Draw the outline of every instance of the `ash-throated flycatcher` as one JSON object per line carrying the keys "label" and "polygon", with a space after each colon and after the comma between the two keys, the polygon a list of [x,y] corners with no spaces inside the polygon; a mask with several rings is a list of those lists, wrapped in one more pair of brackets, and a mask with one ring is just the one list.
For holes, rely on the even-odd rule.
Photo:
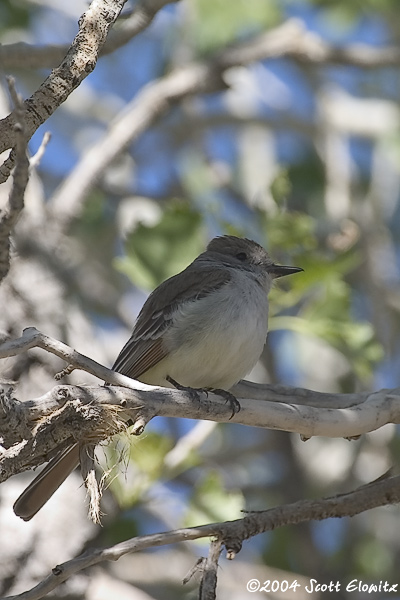
{"label": "ash-throated flycatcher", "polygon": [[[232,236],[222,236],[212,240],[205,251],[182,272],[164,282],[152,292],[141,310],[131,336],[116,360],[113,370],[151,385],[171,387],[171,382],[188,387],[228,390],[252,369],[261,355],[268,331],[268,295],[273,279],[301,271],[298,267],[275,265],[263,247],[252,241]],[[32,518],[79,463],[79,445],[75,443],[52,460],[14,503],[14,512],[26,521]]]}

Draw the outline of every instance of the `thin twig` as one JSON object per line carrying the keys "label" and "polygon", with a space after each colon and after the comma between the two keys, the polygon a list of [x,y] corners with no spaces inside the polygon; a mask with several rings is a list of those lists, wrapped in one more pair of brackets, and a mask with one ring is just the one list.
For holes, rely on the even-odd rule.
{"label": "thin twig", "polygon": [[196,562],[194,566],[190,569],[183,579],[182,582],[184,585],[188,583],[196,574],[202,572],[206,559],[204,557],[200,557]]}
{"label": "thin twig", "polygon": [[203,566],[203,573],[200,587],[199,600],[215,600],[216,596],[218,563],[222,548],[222,543],[220,539],[211,540],[208,556]]}
{"label": "thin twig", "polygon": [[[75,368],[81,369],[91,374],[108,383],[118,385],[124,385],[128,387],[132,387],[132,379],[120,374],[116,373],[73,349],[65,344],[55,339],[40,332],[35,327],[29,327],[24,330],[22,336],[17,339],[3,343],[0,347],[0,359],[20,354],[33,347],[39,347],[55,355],[64,360]],[[152,390],[155,388],[140,382],[135,382],[135,389],[148,390]]]}
{"label": "thin twig", "polygon": [[31,157],[30,162],[30,167],[32,168],[36,168],[38,167],[43,156],[45,152],[46,148],[48,144],[51,139],[51,132],[47,131],[44,135],[41,143],[35,155]]}
{"label": "thin twig", "polygon": [[91,444],[87,444],[80,449],[80,462],[82,479],[84,480],[86,489],[89,496],[89,517],[96,525],[101,523],[100,514],[101,516],[100,506],[100,502],[102,494],[102,485],[96,480],[95,465],[95,459],[94,455],[95,449],[95,445]]}

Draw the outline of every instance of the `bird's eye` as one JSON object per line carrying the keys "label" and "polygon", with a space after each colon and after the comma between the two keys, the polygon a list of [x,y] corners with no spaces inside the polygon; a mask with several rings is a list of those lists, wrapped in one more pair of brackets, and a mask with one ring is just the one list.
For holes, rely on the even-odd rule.
{"label": "bird's eye", "polygon": [[245,261],[247,258],[247,256],[245,252],[241,252],[237,254],[236,253],[236,258],[241,261]]}

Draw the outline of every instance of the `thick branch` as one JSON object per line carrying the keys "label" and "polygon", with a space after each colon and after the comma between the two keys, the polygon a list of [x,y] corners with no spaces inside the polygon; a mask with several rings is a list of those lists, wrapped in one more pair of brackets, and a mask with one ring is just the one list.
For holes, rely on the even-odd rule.
{"label": "thick branch", "polygon": [[281,506],[265,511],[250,514],[242,519],[223,523],[216,523],[193,528],[182,529],[134,538],[105,549],[91,549],[76,558],[55,567],[48,577],[32,589],[20,595],[4,598],[4,600],[38,600],[75,574],[89,567],[104,561],[115,561],[126,554],[140,551],[150,548],[206,537],[215,536],[223,542],[228,552],[228,556],[233,557],[240,548],[243,541],[259,534],[287,525],[336,517],[354,516],[372,508],[400,502],[400,476],[381,480],[360,487],[351,492],[317,500],[305,500]]}
{"label": "thick branch", "polygon": [[8,203],[2,212],[0,209],[0,281],[8,274],[10,263],[10,236],[21,212],[24,206],[24,196],[29,177],[29,161],[27,155],[27,147],[28,139],[26,129],[26,116],[25,111],[21,97],[16,93],[14,80],[9,78],[8,83],[14,106],[15,123],[13,127],[16,138],[15,157],[16,164],[14,172],[12,188],[9,196]]}
{"label": "thick branch", "polygon": [[[63,404],[70,406],[72,416],[76,410],[81,417],[81,425],[77,424],[78,416],[73,423],[71,415],[67,420],[59,413],[60,422],[47,420],[43,432],[43,440],[47,431],[50,446],[41,447],[36,441],[35,450],[23,457],[20,471],[42,463],[50,449],[56,447],[60,440],[52,432],[62,424],[63,438],[81,439],[88,436],[90,425],[87,421],[93,414],[93,430],[103,429],[103,440],[116,431],[108,431],[109,414],[106,409],[117,409],[122,420],[136,422],[134,433],[140,433],[147,422],[155,416],[209,420],[219,422],[234,422],[239,424],[298,433],[307,438],[314,436],[341,437],[354,437],[377,429],[388,423],[400,423],[400,390],[384,390],[361,396],[359,404],[346,409],[324,408],[296,404],[296,396],[291,397],[291,403],[270,401],[267,394],[263,400],[240,398],[241,410],[231,418],[231,410],[224,399],[214,394],[199,393],[199,401],[194,400],[185,392],[164,388],[153,388],[150,392],[123,387],[71,386],[57,386],[40,398],[30,400],[16,406],[23,428],[19,431],[12,427],[7,428],[7,419],[13,417],[13,410],[7,402],[4,412],[5,423],[2,427],[2,433],[10,446],[23,438],[26,427],[32,427],[40,418],[58,411]],[[6,459],[11,451],[15,461],[17,451],[8,449],[2,458]],[[308,390],[310,404],[318,393]],[[84,406],[92,406],[93,412],[86,416]],[[129,385],[134,388],[138,382],[131,380]],[[7,473],[3,474],[2,480],[7,479]],[[97,406],[101,414],[94,412]]]}
{"label": "thick branch", "polygon": [[[400,423],[400,390],[382,390],[377,392],[345,395],[323,394],[309,390],[279,386],[262,386],[248,382],[242,382],[232,390],[240,400],[241,410],[232,417],[230,407],[226,405],[224,399],[214,394],[199,393],[199,401],[193,401],[189,394],[176,390],[149,386],[112,371],[56,340],[42,334],[33,328],[28,328],[20,339],[4,343],[0,348],[0,357],[13,356],[36,346],[55,354],[73,366],[83,369],[113,385],[113,387],[81,386],[57,386],[42,397],[21,403],[11,401],[9,396],[4,396],[2,435],[8,448],[2,456],[3,471],[2,481],[15,473],[40,464],[66,440],[89,441],[92,420],[92,440],[106,439],[121,429],[124,422],[131,421],[135,424],[132,431],[135,435],[141,433],[146,423],[155,416],[181,417],[226,422],[232,421],[245,425],[296,432],[307,438],[317,435],[333,437],[353,437],[376,429],[388,423]],[[31,431],[33,439],[40,432],[42,441],[31,439],[26,443],[26,430]],[[114,422],[111,416],[117,413],[116,424],[111,430],[108,424]],[[38,420],[42,424],[39,432],[35,430]],[[87,414],[88,405],[94,411]],[[14,426],[16,422],[21,424],[20,428]]]}
{"label": "thick branch", "polygon": [[[8,447],[0,457],[0,481],[4,481],[14,474],[30,469],[46,461],[63,446],[75,441],[87,443],[101,441],[124,429],[127,421],[133,422],[132,434],[141,434],[147,422],[155,416],[181,417],[226,422],[231,422],[231,409],[225,403],[224,399],[214,394],[199,394],[199,401],[195,401],[185,392],[163,388],[154,388],[150,391],[142,391],[123,387],[71,386],[56,386],[42,397],[21,403],[14,401],[7,395],[2,396],[2,428],[3,444]],[[347,409],[319,408],[297,405],[295,395],[291,404],[268,400],[268,395],[265,400],[240,399],[241,409],[232,419],[235,423],[299,433],[308,438],[315,435],[335,437],[353,437],[376,429],[388,423],[400,423],[400,395],[398,390],[383,390],[363,397],[363,402]],[[307,391],[311,401],[316,392]],[[138,382],[131,380],[130,385],[134,388]]]}

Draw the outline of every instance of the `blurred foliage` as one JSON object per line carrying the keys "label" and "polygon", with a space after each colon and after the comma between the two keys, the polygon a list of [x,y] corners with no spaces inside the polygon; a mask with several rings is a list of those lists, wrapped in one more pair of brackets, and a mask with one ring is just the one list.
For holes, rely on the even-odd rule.
{"label": "blurred foliage", "polygon": [[274,531],[273,535],[268,534],[266,547],[264,551],[264,562],[272,567],[276,567],[290,571],[295,568],[291,561],[291,554],[290,550],[293,540],[293,535],[287,527]]}
{"label": "blurred foliage", "polygon": [[[103,193],[98,190],[94,190],[89,196],[83,207],[82,211],[78,219],[74,220],[71,226],[71,234],[85,246],[87,256],[95,260],[100,263],[105,263],[114,251],[115,235],[115,227],[109,216],[113,216],[108,206],[107,199]],[[97,243],[101,239],[101,244]]]}
{"label": "blurred foliage", "polygon": [[362,577],[367,577],[370,579],[377,579],[386,577],[390,577],[391,570],[394,566],[391,550],[387,546],[383,545],[380,540],[370,535],[366,535],[360,540],[355,549],[355,558],[356,574]]}
{"label": "blurred foliage", "polygon": [[284,168],[280,168],[278,172],[275,176],[271,184],[270,190],[272,197],[277,205],[281,207],[286,203],[289,195],[292,190],[292,186],[288,170]]}
{"label": "blurred foliage", "polygon": [[182,270],[204,249],[204,234],[201,215],[186,203],[173,201],[166,205],[162,218],[155,226],[140,224],[135,228],[127,238],[125,245],[127,256],[116,260],[116,267],[127,275],[140,287],[151,290],[163,281]]}
{"label": "blurred foliage", "polygon": [[[398,5],[397,0],[366,0],[362,2],[359,0],[312,0],[311,4],[323,9],[323,17],[327,20],[331,21],[331,25],[337,28],[348,27],[356,22],[360,17],[360,11],[371,13],[378,11],[381,13],[386,13],[389,17],[397,11]],[[293,4],[299,0],[292,0]]]}
{"label": "blurred foliage", "polygon": [[2,0],[0,3],[0,32],[12,29],[20,29],[27,28],[33,15],[32,10],[37,10],[37,7],[33,7],[30,2],[22,0]]}
{"label": "blurred foliage", "polygon": [[113,520],[105,525],[100,535],[101,544],[105,546],[113,545],[124,541],[129,538],[132,538],[140,534],[140,529],[135,519],[132,519],[128,514],[121,512]]}
{"label": "blurred foliage", "polygon": [[[120,465],[116,473],[110,473],[110,488],[115,496],[121,508],[132,506],[141,498],[153,483],[162,477],[164,460],[166,455],[173,446],[173,442],[168,435],[163,435],[153,431],[150,431],[132,444],[123,438],[116,443],[111,445],[107,451],[110,463]],[[132,478],[134,482],[133,486],[126,483]]]}
{"label": "blurred foliage", "polygon": [[[318,220],[304,213],[281,210],[271,215],[259,214],[268,242],[268,249],[275,259],[285,260],[290,256],[289,260],[304,269],[303,274],[292,277],[286,282],[279,279],[270,294],[272,308],[269,324],[269,330],[286,329],[308,336],[316,336],[342,353],[347,359],[351,368],[362,381],[371,376],[374,367],[383,357],[383,348],[376,338],[372,323],[354,320],[352,306],[353,287],[345,281],[359,266],[362,260],[355,238],[350,248],[338,249],[323,247],[317,237]],[[278,207],[291,189],[287,172],[279,173],[272,185],[273,194]],[[278,316],[282,311],[289,312],[296,309],[296,317],[289,314]]]}
{"label": "blurred foliage", "polygon": [[199,51],[208,52],[231,43],[238,39],[247,38],[277,24],[281,16],[281,4],[275,0],[267,2],[263,0],[236,0],[232,2],[228,0],[192,0],[193,16],[191,23],[193,37],[192,40]]}
{"label": "blurred foliage", "polygon": [[238,519],[244,515],[240,512],[244,509],[244,501],[243,496],[240,490],[233,491],[226,488],[220,475],[217,471],[210,471],[194,486],[191,499],[188,505],[188,509],[184,519],[185,526],[192,527],[208,523],[212,521],[214,522]]}

